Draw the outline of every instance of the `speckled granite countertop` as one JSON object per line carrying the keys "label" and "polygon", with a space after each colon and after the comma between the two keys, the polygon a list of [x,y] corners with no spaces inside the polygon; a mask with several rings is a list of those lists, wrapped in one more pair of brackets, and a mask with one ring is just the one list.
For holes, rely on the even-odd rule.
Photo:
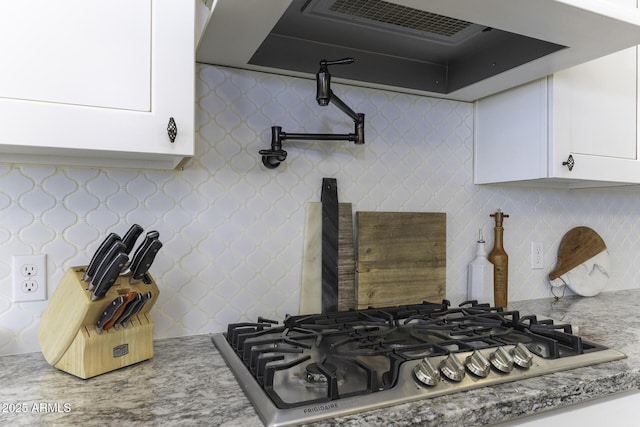
{"label": "speckled granite countertop", "polygon": [[[39,353],[0,357],[0,423],[4,425],[117,425],[121,424],[166,425],[261,426],[260,420],[207,335],[193,336],[155,341],[155,356],[152,360],[86,380],[82,380],[49,366]],[[484,388],[343,417],[314,424],[318,426],[388,426],[428,425],[432,426],[485,425],[536,412],[640,387],[640,316],[635,311],[640,305],[640,290],[606,293],[590,298],[571,297],[555,302],[551,299],[537,300],[512,303],[509,308],[574,325],[574,331],[588,340],[603,344],[627,354],[627,359]]]}

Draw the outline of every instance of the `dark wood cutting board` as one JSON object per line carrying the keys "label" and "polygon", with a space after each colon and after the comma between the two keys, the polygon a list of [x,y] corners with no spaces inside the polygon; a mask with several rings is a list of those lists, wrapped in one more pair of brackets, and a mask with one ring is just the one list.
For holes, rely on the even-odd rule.
{"label": "dark wood cutting board", "polygon": [[593,257],[607,249],[606,244],[596,231],[586,226],[579,226],[568,231],[563,237],[560,243],[558,251],[558,258],[556,267],[553,271],[549,273],[549,279],[554,280]]}
{"label": "dark wood cutting board", "polygon": [[439,302],[446,297],[446,213],[406,212],[361,212],[356,212],[356,268],[357,308],[362,309],[370,306],[379,307],[418,303],[424,301]]}

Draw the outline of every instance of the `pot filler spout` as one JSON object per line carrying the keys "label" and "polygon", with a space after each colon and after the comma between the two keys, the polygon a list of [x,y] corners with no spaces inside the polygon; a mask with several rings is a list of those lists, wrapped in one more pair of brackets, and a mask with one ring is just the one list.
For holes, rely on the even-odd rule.
{"label": "pot filler spout", "polygon": [[316,76],[317,87],[316,96],[317,103],[321,106],[326,106],[331,102],[354,121],[354,133],[344,134],[308,133],[287,133],[282,131],[282,127],[278,126],[272,126],[272,136],[271,149],[264,150],[260,150],[259,153],[262,157],[263,164],[269,169],[273,169],[279,166],[281,162],[285,160],[287,156],[287,152],[282,149],[282,142],[286,140],[328,140],[337,141],[344,140],[353,142],[360,145],[365,143],[364,130],[364,113],[357,113],[341,100],[338,96],[334,94],[330,87],[331,75],[328,70],[328,65],[349,64],[354,62],[354,58],[345,58],[337,60],[329,61],[324,59],[320,61],[320,68]]}

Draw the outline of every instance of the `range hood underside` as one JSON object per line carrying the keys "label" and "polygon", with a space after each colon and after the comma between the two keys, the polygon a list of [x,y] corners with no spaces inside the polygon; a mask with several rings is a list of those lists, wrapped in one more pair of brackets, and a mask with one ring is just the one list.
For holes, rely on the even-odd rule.
{"label": "range hood underside", "polygon": [[[369,5],[385,10],[385,14],[397,15],[402,12],[415,18],[408,27],[362,18],[357,21],[352,16],[335,14],[331,16],[321,12],[313,13],[312,6],[329,8],[336,0],[294,0],[248,63],[254,65],[313,74],[317,69],[319,60],[352,57],[357,60],[349,67],[333,67],[332,72],[335,77],[365,82],[444,94],[452,92],[505,71],[560,50],[564,46],[470,23],[466,23],[480,28],[460,41],[447,43],[447,39],[452,37],[468,28],[461,25],[462,30],[453,32],[451,37],[442,35],[437,26],[434,33],[416,29],[422,27],[418,15],[429,13],[379,0],[362,0],[349,3],[359,3],[361,11]],[[464,21],[449,19],[453,24]],[[431,40],[440,35],[441,40]],[[441,20],[447,17],[435,16]]]}
{"label": "range hood underside", "polygon": [[[474,0],[271,0],[217,0],[197,48],[197,62],[313,78],[321,59],[355,58],[355,62],[349,66],[333,67],[331,71],[335,81],[371,87],[467,101],[472,101],[640,43],[640,11],[596,0]],[[453,30],[431,30],[422,18],[431,19],[453,19]],[[355,4],[365,10],[342,11],[341,6],[351,7]],[[370,14],[367,8],[383,8]]]}

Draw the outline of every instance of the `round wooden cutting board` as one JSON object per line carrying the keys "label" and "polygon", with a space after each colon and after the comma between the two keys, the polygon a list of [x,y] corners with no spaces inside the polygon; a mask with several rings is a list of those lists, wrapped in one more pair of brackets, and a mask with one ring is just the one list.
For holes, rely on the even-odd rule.
{"label": "round wooden cutting board", "polygon": [[[558,249],[558,261],[555,269],[548,274],[553,286],[567,285],[573,291],[579,295],[592,296],[600,292],[608,282],[609,257],[606,245],[602,238],[592,228],[580,226],[572,229],[563,236]],[[594,265],[598,265],[598,271],[594,271]]]}

